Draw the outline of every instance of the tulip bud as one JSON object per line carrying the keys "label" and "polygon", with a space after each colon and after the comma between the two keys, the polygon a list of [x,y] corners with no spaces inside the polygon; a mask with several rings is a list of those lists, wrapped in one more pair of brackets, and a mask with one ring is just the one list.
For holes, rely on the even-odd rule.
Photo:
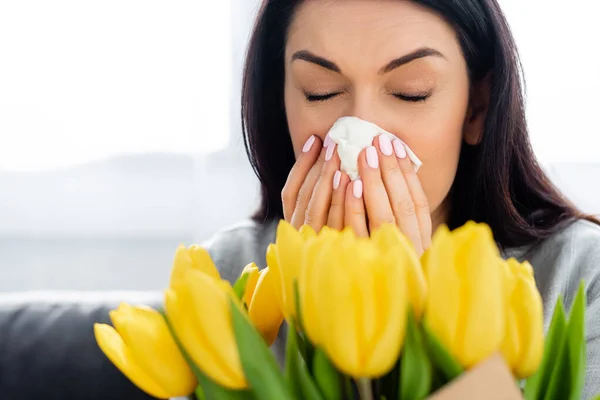
{"label": "tulip bud", "polygon": [[258,273],[257,281],[249,302],[248,311],[250,319],[253,324],[265,340],[269,347],[275,340],[280,327],[283,321],[283,313],[276,299],[276,287],[279,283],[268,267]]}
{"label": "tulip bud", "polygon": [[542,358],[544,346],[543,319],[543,309],[541,296],[536,286],[531,265],[527,262],[521,263],[514,259],[509,259],[505,264],[507,271],[507,317],[506,334],[501,349],[503,355],[507,363],[512,369],[515,376],[521,379],[529,377],[537,371]]}
{"label": "tulip bud", "polygon": [[241,277],[248,275],[244,291],[243,302],[249,307],[250,303],[256,287],[260,274],[258,266],[254,263],[250,263],[242,270]]}
{"label": "tulip bud", "polygon": [[110,312],[110,316],[115,328],[105,324],[94,324],[94,331],[97,342],[100,348],[109,359],[138,387],[152,396],[159,398],[170,398],[190,395],[197,386],[197,381],[170,333],[167,323],[159,312],[145,307],[134,307],[123,303],[117,309]]}
{"label": "tulip bud", "polygon": [[311,341],[321,347],[339,370],[356,378],[373,378],[382,376],[390,370],[398,359],[404,338],[408,303],[406,291],[405,271],[399,260],[396,247],[384,249],[369,239],[358,239],[349,228],[341,232],[329,231],[309,244],[304,260],[303,271],[299,282],[302,310],[303,325]]}
{"label": "tulip bud", "polygon": [[404,269],[406,276],[406,288],[410,304],[417,319],[421,318],[425,304],[427,289],[425,277],[419,258],[412,243],[405,237],[395,225],[389,224],[385,224],[371,234],[372,240],[385,252],[392,248],[394,249],[394,253],[398,258],[398,262]]}
{"label": "tulip bud", "polygon": [[282,306],[285,318],[289,320],[296,320],[295,285],[299,276],[305,244],[317,235],[309,225],[303,225],[299,231],[295,230],[290,224],[282,220],[278,226],[276,236],[276,243],[267,249],[267,263],[275,277],[280,283],[281,289],[277,289],[276,294]]}
{"label": "tulip bud", "polygon": [[498,351],[505,333],[505,301],[503,275],[498,265],[499,252],[493,238],[491,231],[487,225],[470,222],[452,232],[445,227],[438,228],[426,258],[426,266],[428,293],[424,322],[451,354],[466,368],[470,368]]}
{"label": "tulip bud", "polygon": [[188,248],[182,245],[180,245],[177,250],[174,258],[171,276],[171,283],[181,278],[185,271],[191,269],[198,270],[216,279],[220,279],[220,275],[207,250],[197,245],[193,245]]}
{"label": "tulip bud", "polygon": [[175,333],[188,354],[197,367],[216,383],[226,388],[235,390],[246,388],[247,384],[243,371],[234,335],[231,317],[231,301],[237,302],[234,292],[228,282],[213,278],[205,273],[189,268],[182,277],[183,279],[172,282],[171,287],[166,291],[165,302],[167,315]]}

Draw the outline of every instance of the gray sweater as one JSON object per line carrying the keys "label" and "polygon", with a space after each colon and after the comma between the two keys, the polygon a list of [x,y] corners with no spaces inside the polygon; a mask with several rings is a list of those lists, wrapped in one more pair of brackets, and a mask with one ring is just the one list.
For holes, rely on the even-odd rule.
{"label": "gray sweater", "polygon": [[[587,307],[587,373],[583,399],[589,399],[595,394],[600,394],[600,227],[585,221],[578,221],[554,236],[534,246],[509,249],[504,252],[503,257],[515,257],[521,261],[528,260],[534,268],[536,281],[544,302],[544,322],[546,330],[551,320],[553,309],[559,295],[563,296],[568,313],[581,280],[586,282]],[[247,263],[256,262],[262,269],[265,265],[265,254],[268,244],[274,242],[277,221],[261,224],[250,221],[246,221],[217,233],[205,244],[225,280],[235,281]],[[273,346],[273,350],[281,363],[283,359],[285,331],[284,326]]]}

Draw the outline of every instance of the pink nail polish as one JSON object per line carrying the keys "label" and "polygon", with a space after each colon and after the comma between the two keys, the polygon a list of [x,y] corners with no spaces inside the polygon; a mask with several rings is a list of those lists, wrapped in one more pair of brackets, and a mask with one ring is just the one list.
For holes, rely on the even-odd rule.
{"label": "pink nail polish", "polygon": [[328,147],[332,142],[331,137],[330,139],[329,135],[326,135],[326,136],[323,142],[323,147]]}
{"label": "pink nail polish", "polygon": [[310,151],[315,141],[315,137],[313,134],[306,142],[302,150],[303,153],[306,153]]}
{"label": "pink nail polish", "polygon": [[361,180],[355,180],[353,184],[353,194],[355,198],[359,199],[362,197],[363,189],[363,185]]}
{"label": "pink nail polish", "polygon": [[330,142],[328,147],[327,148],[325,156],[325,161],[329,161],[332,158],[335,147],[335,143],[331,142]]}
{"label": "pink nail polish", "polygon": [[397,139],[393,140],[393,145],[396,156],[401,159],[405,158],[407,155],[406,149],[401,141]]}
{"label": "pink nail polish", "polygon": [[377,151],[376,151],[375,147],[371,146],[369,146],[366,151],[366,155],[367,163],[371,168],[376,169],[378,168],[379,164]]}
{"label": "pink nail polish", "polygon": [[389,156],[393,154],[392,144],[389,137],[385,135],[380,135],[379,138],[379,144],[380,150],[384,155]]}
{"label": "pink nail polish", "polygon": [[335,172],[333,182],[333,189],[336,190],[338,189],[340,184],[341,178],[341,173],[339,170]]}

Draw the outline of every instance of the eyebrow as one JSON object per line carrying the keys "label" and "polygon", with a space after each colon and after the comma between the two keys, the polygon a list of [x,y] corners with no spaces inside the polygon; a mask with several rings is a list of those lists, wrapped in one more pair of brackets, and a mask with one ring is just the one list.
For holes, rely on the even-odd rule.
{"label": "eyebrow", "polygon": [[[393,60],[381,69],[378,74],[382,75],[388,73],[401,66],[409,63],[415,60],[431,56],[439,57],[445,59],[446,59],[442,53],[432,48],[425,47],[416,50],[408,54]],[[315,64],[337,73],[341,73],[341,69],[333,62],[322,57],[316,55],[307,50],[300,50],[292,55],[292,61],[297,60],[301,60]]]}

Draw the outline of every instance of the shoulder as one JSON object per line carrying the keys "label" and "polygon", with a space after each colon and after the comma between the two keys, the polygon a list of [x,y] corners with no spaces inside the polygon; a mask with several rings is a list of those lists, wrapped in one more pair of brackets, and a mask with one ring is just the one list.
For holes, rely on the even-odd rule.
{"label": "shoulder", "polygon": [[600,226],[591,222],[583,220],[579,220],[572,223],[551,237],[547,239],[531,251],[554,256],[559,258],[575,269],[573,272],[577,272],[584,275],[587,268],[592,268],[595,272],[600,261]]}
{"label": "shoulder", "polygon": [[529,261],[533,266],[537,285],[548,307],[552,307],[559,295],[564,298],[565,305],[568,309],[582,281],[585,283],[588,304],[600,299],[600,226],[584,220],[579,220],[570,224],[555,234],[518,255],[517,258]]}
{"label": "shoulder", "polygon": [[223,278],[231,282],[235,281],[243,269],[248,263],[255,262],[259,267],[263,268],[265,263],[265,256],[268,245],[274,241],[276,228],[276,221],[269,221],[262,223],[248,219],[227,227],[217,232],[201,245],[207,249],[213,261],[219,270]]}

